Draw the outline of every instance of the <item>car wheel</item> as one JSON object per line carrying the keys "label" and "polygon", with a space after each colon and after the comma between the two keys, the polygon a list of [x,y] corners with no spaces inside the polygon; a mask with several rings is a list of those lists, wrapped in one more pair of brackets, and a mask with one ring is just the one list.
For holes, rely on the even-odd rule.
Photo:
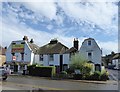
{"label": "car wheel", "polygon": [[5,80],[7,79],[7,77],[6,75],[5,78],[2,79]]}

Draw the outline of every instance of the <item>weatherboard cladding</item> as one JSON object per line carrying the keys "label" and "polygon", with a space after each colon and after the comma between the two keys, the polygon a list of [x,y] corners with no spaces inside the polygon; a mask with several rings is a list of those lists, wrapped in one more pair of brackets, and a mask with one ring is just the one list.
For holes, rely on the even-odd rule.
{"label": "weatherboard cladding", "polygon": [[68,47],[67,47],[59,42],[53,44],[49,43],[39,48],[38,54],[61,54],[65,52],[67,49],[68,51]]}

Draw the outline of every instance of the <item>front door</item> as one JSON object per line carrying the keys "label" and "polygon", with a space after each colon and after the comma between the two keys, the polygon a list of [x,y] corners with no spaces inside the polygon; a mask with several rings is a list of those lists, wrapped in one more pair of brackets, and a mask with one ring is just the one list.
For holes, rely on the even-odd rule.
{"label": "front door", "polygon": [[60,73],[63,69],[63,55],[60,55]]}

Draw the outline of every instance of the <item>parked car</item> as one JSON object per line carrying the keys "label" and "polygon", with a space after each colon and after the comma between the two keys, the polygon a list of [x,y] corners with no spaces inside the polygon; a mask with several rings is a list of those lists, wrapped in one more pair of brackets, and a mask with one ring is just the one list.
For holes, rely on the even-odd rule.
{"label": "parked car", "polygon": [[5,80],[6,80],[9,74],[10,74],[9,70],[5,67],[1,66],[3,67],[0,67],[0,79]]}
{"label": "parked car", "polygon": [[114,69],[115,65],[108,65],[108,69]]}

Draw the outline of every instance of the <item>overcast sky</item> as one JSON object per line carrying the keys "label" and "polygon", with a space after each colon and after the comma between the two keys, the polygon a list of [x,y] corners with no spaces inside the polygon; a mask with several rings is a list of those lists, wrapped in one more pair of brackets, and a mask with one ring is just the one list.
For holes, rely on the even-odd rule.
{"label": "overcast sky", "polygon": [[72,1],[68,0],[65,2],[62,0],[58,1],[54,0],[50,0],[49,2],[46,0],[41,0],[38,2],[34,0],[34,3],[33,1],[29,2],[28,0],[23,0],[27,2],[1,2],[0,4],[2,4],[2,8],[0,8],[0,11],[2,11],[2,13],[0,13],[0,19],[2,27],[2,29],[1,27],[2,33],[0,32],[2,36],[2,45],[5,46],[9,46],[10,42],[16,40],[22,40],[23,36],[27,35],[29,39],[33,38],[35,43],[40,46],[42,46],[46,44],[51,40],[49,39],[57,38],[60,42],[69,47],[73,47],[73,39],[75,38],[79,38],[79,48],[81,45],[82,41],[86,38],[90,37],[95,39],[100,47],[103,51],[103,55],[108,54],[112,51],[117,52],[118,50],[118,0],[94,0],[76,0]]}

